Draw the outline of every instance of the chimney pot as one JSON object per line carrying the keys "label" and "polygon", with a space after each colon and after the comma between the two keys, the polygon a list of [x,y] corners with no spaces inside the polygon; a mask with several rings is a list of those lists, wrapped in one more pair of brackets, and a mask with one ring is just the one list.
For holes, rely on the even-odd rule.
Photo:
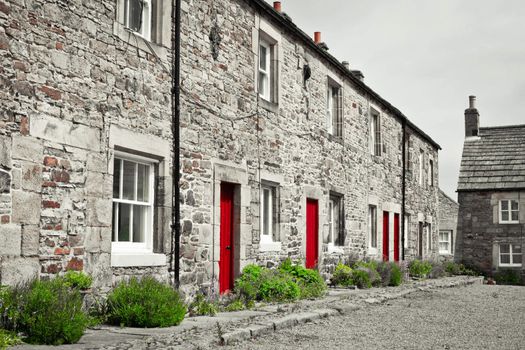
{"label": "chimney pot", "polygon": [[274,1],[273,3],[273,7],[277,12],[281,13],[282,8],[281,3],[280,1]]}
{"label": "chimney pot", "polygon": [[315,44],[317,44],[321,43],[321,32],[314,32],[314,40]]}
{"label": "chimney pot", "polygon": [[469,107],[470,109],[474,109],[476,108],[475,103],[476,105],[476,96],[472,95],[470,96],[469,97]]}
{"label": "chimney pot", "polygon": [[348,61],[343,61],[341,62],[344,67],[348,70],[349,70],[350,66]]}

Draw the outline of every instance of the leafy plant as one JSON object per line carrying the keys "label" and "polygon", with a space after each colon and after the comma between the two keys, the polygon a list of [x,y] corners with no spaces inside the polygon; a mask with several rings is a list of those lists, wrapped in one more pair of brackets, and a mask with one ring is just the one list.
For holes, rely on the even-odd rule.
{"label": "leafy plant", "polygon": [[380,277],[382,286],[386,286],[390,285],[390,283],[392,272],[392,263],[388,262],[379,262],[377,266],[377,271]]}
{"label": "leafy plant", "polygon": [[279,270],[292,276],[293,276],[301,291],[300,298],[313,298],[323,296],[326,290],[326,284],[321,276],[318,271],[306,268],[301,265],[293,265],[290,259],[288,257],[281,265]]}
{"label": "leafy plant", "polygon": [[229,312],[238,311],[244,310],[246,307],[245,303],[240,299],[235,299],[228,304],[226,305],[225,310]]}
{"label": "leafy plant", "polygon": [[392,286],[400,286],[403,281],[403,273],[401,269],[397,264],[393,263],[391,263],[391,273],[389,285]]}
{"label": "leafy plant", "polygon": [[449,262],[445,263],[445,271],[451,275],[462,275],[475,276],[479,275],[477,272],[469,268],[462,264],[458,264],[453,262]]}
{"label": "leafy plant", "polygon": [[64,281],[65,285],[71,288],[76,288],[81,290],[85,290],[90,288],[92,283],[92,277],[81,272],[70,270],[63,276]]}
{"label": "leafy plant", "polygon": [[495,281],[496,279],[497,284],[510,285],[521,285],[522,281],[519,270],[505,269],[503,270],[499,270],[494,276]]}
{"label": "leafy plant", "polygon": [[438,262],[431,262],[432,269],[428,275],[429,278],[434,278],[432,279],[439,278],[446,276],[447,274],[446,270],[443,264]]}
{"label": "leafy plant", "polygon": [[358,267],[352,270],[352,279],[354,283],[357,287],[362,289],[366,288],[370,288],[372,287],[372,283],[370,279],[370,269],[368,268],[362,267]]}
{"label": "leafy plant", "polygon": [[412,261],[409,264],[409,273],[412,277],[425,278],[427,277],[432,270],[432,266],[431,262],[418,260],[417,259]]}
{"label": "leafy plant", "polygon": [[258,293],[258,299],[269,302],[277,302],[292,301],[296,300],[300,297],[301,291],[298,285],[290,275],[278,270],[264,270],[260,277],[261,281]]}
{"label": "leafy plant", "polygon": [[260,277],[263,271],[263,267],[256,265],[251,264],[246,266],[243,270],[241,276],[235,281],[235,285],[234,290],[239,296],[245,300],[256,300],[258,296],[258,291],[260,284]]}
{"label": "leafy plant", "polygon": [[7,347],[16,345],[21,344],[21,340],[15,332],[2,329],[0,329],[0,350],[4,350],[8,348]]}
{"label": "leafy plant", "polygon": [[186,312],[186,308],[178,292],[172,289],[169,285],[161,283],[151,277],[145,277],[139,280],[134,277],[127,282],[120,283],[108,296],[108,321],[113,324],[124,326],[139,327],[166,327],[180,324],[184,318]]}
{"label": "leafy plant", "polygon": [[340,286],[347,287],[354,285],[354,282],[352,278],[352,272],[353,272],[352,268],[340,262],[336,267],[331,279],[331,283],[336,286]]}
{"label": "leafy plant", "polygon": [[189,314],[193,316],[205,316],[203,315],[211,316],[215,316],[219,310],[217,303],[207,299],[204,294],[198,293],[195,298],[195,299],[189,306]]}

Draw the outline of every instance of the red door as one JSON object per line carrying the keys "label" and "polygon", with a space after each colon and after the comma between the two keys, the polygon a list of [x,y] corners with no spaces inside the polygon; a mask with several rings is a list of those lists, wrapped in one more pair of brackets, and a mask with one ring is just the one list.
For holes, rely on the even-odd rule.
{"label": "red door", "polygon": [[385,211],[383,213],[383,245],[382,243],[383,251],[383,261],[389,261],[389,212]]}
{"label": "red door", "polygon": [[307,199],[306,210],[306,260],[305,267],[311,269],[316,267],[318,260],[318,201],[313,199]]}
{"label": "red door", "polygon": [[399,261],[399,257],[400,245],[399,247],[400,242],[400,238],[399,231],[400,228],[399,223],[400,225],[399,218],[399,214],[395,213],[397,214],[394,214],[394,261]]}
{"label": "red door", "polygon": [[219,290],[221,294],[233,289],[234,282],[233,263],[233,249],[234,243],[233,239],[234,199],[234,185],[226,183],[221,183],[220,212],[220,249],[219,272]]}

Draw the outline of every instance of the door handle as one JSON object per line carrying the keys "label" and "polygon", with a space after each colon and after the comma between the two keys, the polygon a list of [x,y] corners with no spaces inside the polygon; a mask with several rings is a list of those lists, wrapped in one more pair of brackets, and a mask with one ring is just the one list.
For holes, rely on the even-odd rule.
{"label": "door handle", "polygon": [[231,250],[231,246],[229,245],[227,246],[226,247],[227,250]]}

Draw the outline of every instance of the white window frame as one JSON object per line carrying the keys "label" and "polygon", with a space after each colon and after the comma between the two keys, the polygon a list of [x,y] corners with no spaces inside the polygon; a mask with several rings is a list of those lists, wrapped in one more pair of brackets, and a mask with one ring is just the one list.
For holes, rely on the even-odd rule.
{"label": "white window frame", "polygon": [[370,153],[375,156],[381,156],[382,152],[381,127],[381,115],[379,111],[371,106],[369,114],[370,118],[369,127],[370,139],[369,137],[370,149]]}
{"label": "white window frame", "polygon": [[420,151],[419,158],[419,185],[422,186],[423,186],[424,182],[424,169],[423,165],[424,159],[424,153],[421,149]]}
{"label": "white window frame", "polygon": [[124,0],[124,26],[129,30],[148,41],[152,40],[151,39],[152,13],[152,0],[142,0],[144,7],[143,7],[141,23],[141,32],[134,31],[130,28],[129,24],[130,12],[129,0]]}
{"label": "white window frame", "polygon": [[426,231],[426,244],[427,254],[431,252],[432,248],[432,241],[431,243],[432,237],[432,227],[431,223],[427,223],[425,227]]}
{"label": "white window frame", "polygon": [[[373,254],[377,253],[378,245],[378,220],[377,216],[378,211],[376,205],[368,205],[368,227],[369,247],[369,251]],[[374,240],[372,239],[375,234],[375,247],[373,244]]]}
{"label": "white window frame", "polygon": [[[498,254],[499,258],[498,260],[499,262],[499,266],[506,267],[521,267],[522,265],[522,259],[518,262],[514,262],[514,257],[513,259],[514,254],[513,252],[514,246],[518,246],[518,244],[521,248],[521,255],[523,260],[523,246],[520,244],[504,243],[500,243],[499,246],[499,250]],[[501,246],[504,245],[509,245],[509,253],[506,253],[502,254],[501,251]],[[501,259],[502,255],[509,255],[509,259],[510,263],[502,263]]]}
{"label": "white window frame", "polygon": [[404,219],[404,233],[403,231],[404,236],[404,240],[403,245],[406,250],[408,247],[408,239],[410,228],[410,214],[406,214],[405,212]]}
{"label": "white window frame", "polygon": [[[452,230],[440,230],[439,232],[438,245],[439,253],[442,255],[448,255],[452,254]],[[442,243],[444,243],[448,244],[448,249],[444,250],[441,247]],[[447,238],[446,240],[442,240],[442,234],[445,234]]]}
{"label": "white window frame", "polygon": [[[519,216],[520,208],[519,201],[514,199],[505,199],[499,201],[499,206],[498,210],[499,216],[499,223],[502,224],[514,224],[519,223]],[[508,220],[503,220],[503,215],[502,203],[507,201],[508,205],[508,210],[504,210],[509,213],[508,214]],[[518,220],[512,220],[512,212],[517,212],[518,214]],[[512,202],[516,202],[518,206],[518,210],[512,210]]]}
{"label": "white window frame", "polygon": [[[261,38],[259,42],[258,55],[258,88],[259,96],[266,101],[271,102],[271,98],[273,93],[272,88],[272,70],[273,70],[271,58],[272,56],[271,54],[272,46],[269,42]],[[260,58],[261,52],[261,47],[266,49],[265,59],[267,67],[261,67],[261,62]],[[261,75],[266,77],[265,82],[266,82],[264,91],[262,93],[260,90],[261,79]]]}
{"label": "white window frame", "polygon": [[328,82],[327,95],[327,109],[326,113],[327,119],[326,121],[327,125],[327,132],[332,135],[334,132],[334,118],[333,111],[334,107],[333,94],[334,87],[329,83]]}
{"label": "white window frame", "polygon": [[[133,252],[134,253],[152,253],[153,249],[153,228],[154,206],[155,191],[154,184],[155,180],[154,169],[155,165],[159,161],[151,159],[118,151],[115,151],[114,160],[121,159],[120,180],[119,188],[120,188],[119,198],[114,198],[112,193],[112,203],[120,203],[144,206],[148,208],[146,219],[144,235],[144,242],[131,242],[133,235],[133,209],[130,215],[130,242],[118,242],[118,205],[116,211],[116,216],[113,212],[114,235],[112,232],[112,252],[117,253]],[[135,200],[130,200],[122,199],[123,183],[123,161],[128,161],[133,162],[138,165],[139,164],[147,165],[149,168],[149,180],[148,189],[149,197],[147,202],[142,202]],[[135,176],[135,193],[136,195],[137,176]],[[135,165],[135,173],[138,167]]]}
{"label": "white window frame", "polygon": [[[334,232],[338,230],[338,234],[342,234],[342,222],[341,213],[342,197],[336,196],[331,195],[328,202],[328,215],[327,219],[328,223],[328,252],[332,253],[335,252],[342,253],[344,244],[342,245],[336,244]],[[339,222],[338,228],[335,224],[335,217]]]}
{"label": "white window frame", "polygon": [[[273,237],[274,233],[274,220],[277,214],[274,203],[277,199],[277,186],[264,184],[261,184],[260,189],[260,220],[259,224],[260,234],[260,251],[281,251],[281,241],[274,241]],[[264,211],[265,204],[264,193],[265,191],[269,191],[269,201],[268,205],[269,211],[270,216],[268,221],[270,224],[268,228],[268,234],[264,234],[265,228],[264,224],[267,220],[266,219],[266,215]]]}

